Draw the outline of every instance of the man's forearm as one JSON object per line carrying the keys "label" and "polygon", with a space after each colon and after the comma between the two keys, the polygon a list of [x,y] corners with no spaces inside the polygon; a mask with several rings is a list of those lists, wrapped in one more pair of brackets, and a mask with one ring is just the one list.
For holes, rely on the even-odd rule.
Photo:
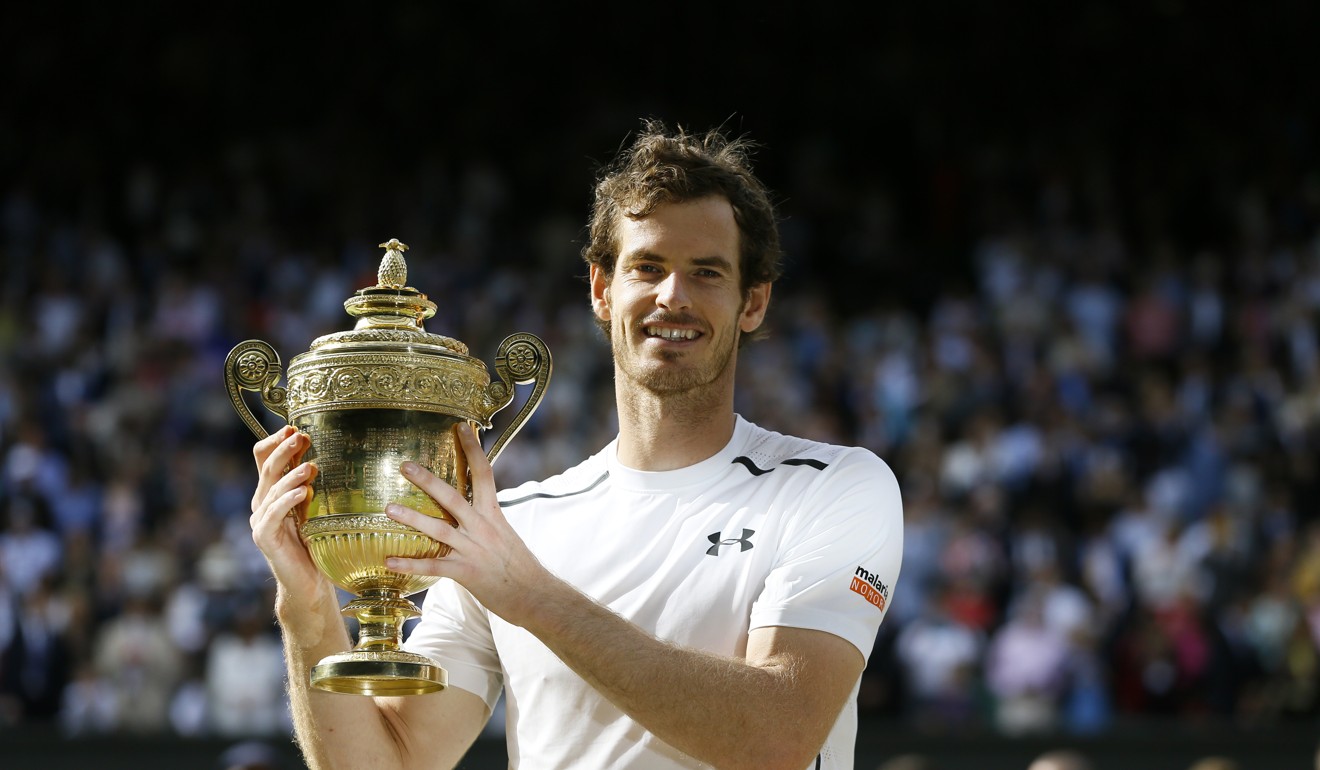
{"label": "man's forearm", "polygon": [[791,656],[772,656],[752,664],[740,659],[723,657],[663,642],[560,581],[553,581],[551,589],[541,592],[539,605],[521,624],[599,692],[652,733],[683,752],[719,768],[802,768],[808,765],[837,716],[844,700],[822,708],[808,701],[820,693],[803,685],[806,674]]}
{"label": "man's forearm", "polygon": [[296,739],[310,768],[314,770],[331,770],[335,768],[400,767],[398,748],[380,709],[372,698],[341,695],[314,689],[310,684],[310,670],[324,657],[347,650],[351,644],[344,622],[336,608],[332,588],[329,599],[318,601],[316,607],[293,606],[283,598],[278,598],[276,614],[281,626],[287,669],[289,694]]}

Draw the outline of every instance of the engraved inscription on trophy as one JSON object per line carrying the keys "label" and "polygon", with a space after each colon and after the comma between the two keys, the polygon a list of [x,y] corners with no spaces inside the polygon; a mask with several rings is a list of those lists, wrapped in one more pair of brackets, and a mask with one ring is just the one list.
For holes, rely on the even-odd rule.
{"label": "engraved inscription on trophy", "polygon": [[[344,457],[344,433],[338,426],[324,426],[313,423],[303,425],[302,430],[308,437],[318,456],[325,457]],[[322,462],[318,467],[318,477],[321,487],[326,490],[346,490],[350,488],[349,479],[349,464],[344,462]]]}

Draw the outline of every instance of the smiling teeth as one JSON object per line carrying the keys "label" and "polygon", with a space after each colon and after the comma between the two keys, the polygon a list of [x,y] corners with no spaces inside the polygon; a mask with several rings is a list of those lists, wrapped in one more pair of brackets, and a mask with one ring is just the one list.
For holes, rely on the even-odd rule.
{"label": "smiling teeth", "polygon": [[688,330],[668,328],[647,327],[646,332],[649,336],[662,338],[670,341],[695,339],[697,335],[696,330]]}

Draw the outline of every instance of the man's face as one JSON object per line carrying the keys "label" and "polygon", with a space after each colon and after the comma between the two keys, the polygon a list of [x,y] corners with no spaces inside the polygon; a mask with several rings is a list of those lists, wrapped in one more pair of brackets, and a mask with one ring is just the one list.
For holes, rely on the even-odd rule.
{"label": "man's face", "polygon": [[756,285],[745,298],[740,288],[739,259],[739,232],[730,203],[722,197],[715,196],[687,202],[662,204],[643,219],[622,218],[618,226],[619,255],[611,277],[593,265],[591,272],[593,308],[599,318],[610,323],[610,337],[616,366],[623,377],[657,394],[679,393],[726,380],[731,387],[739,335],[755,330],[763,320],[770,293],[770,284]]}

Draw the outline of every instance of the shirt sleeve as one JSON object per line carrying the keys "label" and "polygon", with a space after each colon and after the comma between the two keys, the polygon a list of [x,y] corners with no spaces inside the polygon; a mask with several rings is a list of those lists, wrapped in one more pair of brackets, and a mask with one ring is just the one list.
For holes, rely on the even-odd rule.
{"label": "shirt sleeve", "polygon": [[785,626],[826,631],[849,641],[869,660],[878,629],[888,609],[900,571],[903,547],[903,524],[901,499],[897,480],[888,465],[868,450],[856,449],[841,455],[805,494],[780,547],[779,554],[752,609],[750,627]]}
{"label": "shirt sleeve", "polygon": [[497,650],[494,643],[487,611],[466,589],[446,577],[428,589],[421,618],[402,646],[405,650],[432,658],[446,670],[449,685],[474,693],[485,701],[488,708],[493,710],[503,687],[503,673]]}

